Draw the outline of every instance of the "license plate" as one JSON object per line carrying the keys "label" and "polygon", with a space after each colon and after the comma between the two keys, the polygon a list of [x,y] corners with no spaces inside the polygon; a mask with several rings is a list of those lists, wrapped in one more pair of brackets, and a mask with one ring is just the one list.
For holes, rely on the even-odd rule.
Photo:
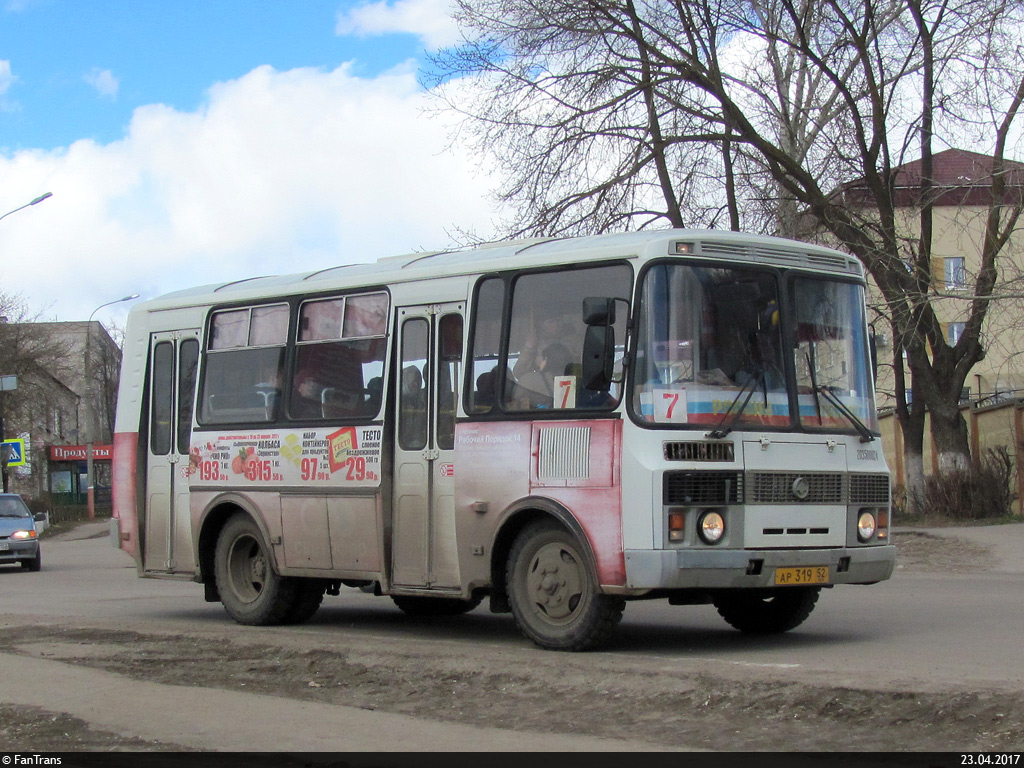
{"label": "license plate", "polygon": [[8,551],[10,547],[9,543],[7,542],[0,542],[0,551]]}
{"label": "license plate", "polygon": [[776,568],[774,584],[779,586],[798,585],[829,584],[830,578],[829,568],[825,566],[812,566],[808,567],[798,567]]}

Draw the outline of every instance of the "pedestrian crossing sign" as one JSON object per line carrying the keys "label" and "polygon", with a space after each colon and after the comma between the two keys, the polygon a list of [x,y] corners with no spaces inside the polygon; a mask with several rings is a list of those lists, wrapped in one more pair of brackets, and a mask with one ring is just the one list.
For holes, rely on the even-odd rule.
{"label": "pedestrian crossing sign", "polygon": [[14,439],[0,442],[0,458],[5,466],[9,467],[24,466],[26,463],[25,450],[25,443],[24,439]]}

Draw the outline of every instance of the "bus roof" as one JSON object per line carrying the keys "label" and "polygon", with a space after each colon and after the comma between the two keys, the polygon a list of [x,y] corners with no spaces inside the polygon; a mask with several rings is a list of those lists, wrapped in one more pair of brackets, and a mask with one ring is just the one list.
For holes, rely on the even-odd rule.
{"label": "bus roof", "polygon": [[500,270],[628,258],[652,258],[677,254],[675,243],[692,244],[692,256],[819,269],[863,278],[862,265],[853,256],[825,247],[795,240],[718,230],[665,229],[570,238],[538,238],[497,242],[457,250],[414,253],[381,258],[375,262],[334,266],[310,272],[255,277],[179,290],[136,305],[133,312],[241,301],[268,296],[282,296],[406,282],[436,277],[464,276]]}

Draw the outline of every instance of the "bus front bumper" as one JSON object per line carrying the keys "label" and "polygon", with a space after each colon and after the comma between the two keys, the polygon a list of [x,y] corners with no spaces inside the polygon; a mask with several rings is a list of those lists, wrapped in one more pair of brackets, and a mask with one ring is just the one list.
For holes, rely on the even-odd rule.
{"label": "bus front bumper", "polygon": [[756,588],[776,586],[776,570],[783,568],[828,568],[828,585],[843,584],[870,584],[890,578],[895,567],[896,547],[892,545],[877,546],[789,550],[719,550],[715,549],[625,550],[626,589]]}

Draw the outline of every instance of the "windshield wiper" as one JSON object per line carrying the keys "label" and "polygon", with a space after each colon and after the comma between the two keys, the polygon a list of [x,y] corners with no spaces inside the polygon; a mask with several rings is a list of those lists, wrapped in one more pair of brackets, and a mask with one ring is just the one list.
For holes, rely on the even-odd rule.
{"label": "windshield wiper", "polygon": [[[733,400],[715,429],[708,433],[708,437],[719,440],[729,434],[749,403],[759,383],[763,382],[765,378],[765,372],[763,367],[743,385]],[[734,411],[733,410],[745,393],[742,405]]]}
{"label": "windshield wiper", "polygon": [[860,442],[865,443],[873,441],[875,437],[857,415],[837,396],[827,387],[823,385],[815,385],[814,389],[815,393],[819,393],[825,397],[829,402],[847,418],[854,427],[860,436]]}
{"label": "windshield wiper", "polygon": [[822,420],[820,401],[818,395],[822,395],[848,419],[860,436],[860,442],[865,443],[874,441],[874,436],[854,412],[844,403],[825,385],[819,385],[816,378],[814,362],[808,350],[806,355],[812,386],[812,390],[815,395],[815,402],[818,419]]}

